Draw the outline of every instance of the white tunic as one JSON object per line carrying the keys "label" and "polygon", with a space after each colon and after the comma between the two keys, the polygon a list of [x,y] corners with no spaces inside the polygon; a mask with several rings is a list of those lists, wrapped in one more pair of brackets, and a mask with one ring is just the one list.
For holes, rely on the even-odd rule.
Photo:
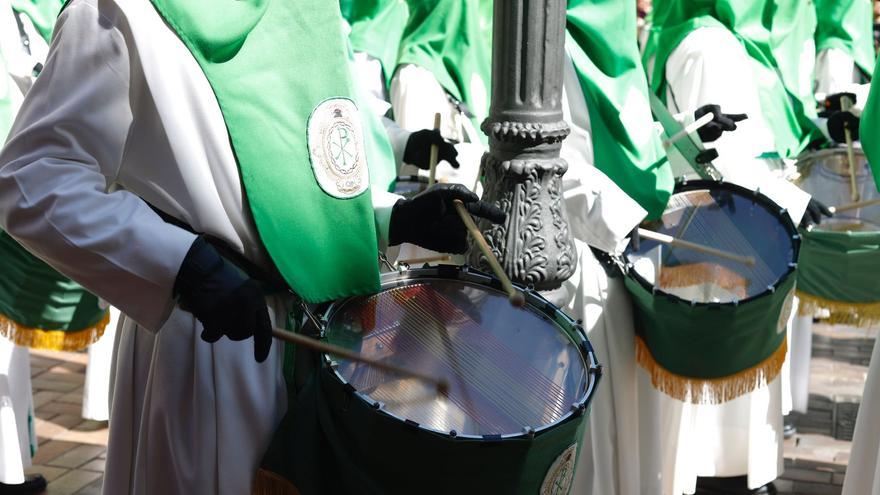
{"label": "white tunic", "polygon": [[[0,224],[27,248],[125,313],[117,341],[111,405],[111,432],[104,492],[108,494],[248,494],[255,470],[287,405],[281,366],[282,346],[276,344],[267,361],[259,365],[253,360],[251,340],[236,344],[225,339],[211,345],[200,340],[200,325],[191,314],[177,308],[171,294],[177,271],[195,236],[163,221],[144,201],[190,224],[195,230],[216,236],[257,264],[268,261],[244,202],[241,182],[218,104],[196,61],[147,0],[74,0],[60,16],[47,63],[24,105],[0,161]],[[386,238],[390,204],[377,196],[377,227],[382,238]],[[283,301],[270,301],[276,321],[285,310]]]}
{"label": "white tunic", "polygon": [[862,400],[859,409],[854,432],[854,439],[843,487],[843,495],[875,495],[880,494],[880,423],[877,418],[880,413],[880,346],[875,342]]}

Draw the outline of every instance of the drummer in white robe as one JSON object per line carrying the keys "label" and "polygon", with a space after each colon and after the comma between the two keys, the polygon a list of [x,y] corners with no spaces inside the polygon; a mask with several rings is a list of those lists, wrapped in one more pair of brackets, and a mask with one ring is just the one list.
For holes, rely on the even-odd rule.
{"label": "drummer in white robe", "polygon": [[[245,192],[223,113],[208,78],[194,56],[149,0],[72,0],[60,16],[46,65],[25,103],[0,160],[0,225],[20,242],[61,271],[123,311],[112,385],[111,426],[104,494],[248,494],[256,468],[287,405],[280,345],[267,348],[271,321],[283,321],[292,302],[276,295],[267,301],[271,309],[263,320],[262,296],[255,294],[255,284],[194,233],[164,221],[150,206],[222,242],[232,256],[269,271],[273,265],[245,201]],[[388,240],[389,224],[399,240],[418,241],[405,221],[395,227],[401,208],[419,209],[425,200],[398,201],[399,197],[374,190],[375,227],[380,240]],[[257,321],[231,330],[213,326],[203,333],[213,344],[201,341],[202,324],[192,313],[182,310],[171,297],[174,288],[206,319],[201,303],[214,300],[214,310],[237,319],[252,315]],[[190,18],[261,23],[275,13],[252,17],[260,7],[234,2]],[[346,66],[341,34],[333,24],[320,26],[338,63],[317,59],[308,73]],[[318,1],[296,6],[276,4],[275,8],[303,9],[301,18],[313,15],[340,16],[331,5]],[[477,201],[449,188],[426,193],[431,203],[454,196]],[[187,11],[204,7],[187,3],[161,2],[162,7]],[[228,336],[246,340],[243,344],[220,338],[227,331],[239,332]],[[419,221],[432,225],[430,212]],[[298,44],[286,44],[283,48],[296,51]],[[257,347],[249,335],[260,336]]]}
{"label": "drummer in white robe", "polygon": [[[750,57],[741,38],[708,13],[700,10],[708,7],[695,5],[678,12],[692,15],[693,23],[686,19],[678,20],[689,28],[676,30],[674,21],[670,23],[670,36],[649,42],[648,63],[654,89],[663,88],[669,108],[677,112],[696,108],[709,103],[719,104],[728,111],[748,114],[749,120],[739,123],[737,132],[726,134],[713,144],[720,157],[713,162],[726,180],[763,193],[785,208],[795,223],[799,222],[808,208],[818,209],[818,205],[811,204],[810,197],[784,178],[786,168],[781,160],[766,160],[766,154],[782,147],[766,117],[767,100],[762,98],[757,82],[768,85],[766,68]],[[673,425],[666,434],[677,453],[663,476],[674,481],[663,493],[694,493],[697,476],[730,478],[745,475],[741,489],[747,494],[749,488],[760,494],[782,471],[782,414],[784,397],[781,378],[777,377],[765,386],[722,405],[697,405],[680,403],[658,396],[654,405],[660,418],[659,424]],[[662,23],[670,2],[655,2],[655,22]],[[735,2],[720,1],[719,11],[736,11]],[[657,51],[666,51],[663,63],[655,68]],[[783,91],[774,105],[784,105],[788,98]],[[665,42],[672,46],[657,46]]]}

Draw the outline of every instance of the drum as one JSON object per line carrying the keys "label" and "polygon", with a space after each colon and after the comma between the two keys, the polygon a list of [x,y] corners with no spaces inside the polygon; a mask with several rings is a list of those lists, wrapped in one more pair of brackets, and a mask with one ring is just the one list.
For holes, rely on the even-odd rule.
{"label": "drum", "polygon": [[704,252],[642,239],[638,247],[631,245],[624,252],[625,284],[631,294],[635,309],[637,360],[651,375],[653,386],[681,401],[717,404],[736,398],[775,378],[781,369],[786,354],[785,327],[793,302],[796,264],[799,250],[799,235],[789,216],[766,196],[730,183],[697,180],[678,183],[662,217],[644,227],[678,239],[743,256],[752,257],[755,263],[749,264]]}
{"label": "drum", "polygon": [[110,317],[107,307],[101,307],[98,298],[85,290],[82,286],[68,279],[28,252],[5,232],[0,232],[0,335],[20,345],[37,349],[72,351],[80,350],[95,342],[101,337]]}
{"label": "drum", "polygon": [[[843,210],[811,230],[802,232],[803,240],[797,287],[800,300],[799,313],[811,316],[828,312],[829,322],[857,325],[869,325],[880,321],[880,246],[880,203],[870,206]],[[809,153],[799,160],[800,178],[798,185],[819,201],[829,206],[853,205],[852,182],[845,148],[834,148]],[[855,183],[860,202],[875,200],[880,196],[863,151],[855,149],[856,168]]]}
{"label": "drum", "polygon": [[337,301],[324,314],[324,338],[329,342],[380,360],[445,379],[449,385],[447,394],[438,394],[433,385],[342,359],[323,355],[317,375],[316,416],[325,440],[319,443],[330,452],[323,462],[330,465],[337,488],[319,488],[320,493],[445,494],[495,493],[514,494],[567,494],[571,486],[579,444],[601,370],[583,328],[535,292],[527,291],[525,308],[513,308],[497,279],[466,267],[442,266],[384,274],[380,293]]}
{"label": "drum", "polygon": [[426,189],[428,184],[428,179],[429,178],[417,175],[410,175],[406,176],[398,176],[395,182],[394,192],[406,198],[411,198]]}

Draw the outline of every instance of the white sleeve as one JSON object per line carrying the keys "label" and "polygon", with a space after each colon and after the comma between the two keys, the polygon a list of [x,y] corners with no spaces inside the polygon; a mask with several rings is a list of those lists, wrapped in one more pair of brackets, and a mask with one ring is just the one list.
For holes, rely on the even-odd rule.
{"label": "white sleeve", "polygon": [[842,50],[834,48],[828,48],[820,51],[817,56],[815,69],[816,89],[816,94],[825,96],[846,91],[855,81],[856,67],[854,59],[847,53]]}
{"label": "white sleeve", "polygon": [[411,132],[404,129],[398,125],[395,121],[383,116],[382,120],[392,148],[399,176],[400,173],[406,146],[408,142]]}
{"label": "white sleeve", "polygon": [[173,308],[172,290],[179,266],[196,236],[162,221],[140,198],[124,190],[108,192],[108,186],[119,170],[132,121],[129,52],[121,32],[90,2],[72,2],[60,16],[47,62],[25,101],[0,158],[0,226],[34,254],[151,330],[159,329]]}

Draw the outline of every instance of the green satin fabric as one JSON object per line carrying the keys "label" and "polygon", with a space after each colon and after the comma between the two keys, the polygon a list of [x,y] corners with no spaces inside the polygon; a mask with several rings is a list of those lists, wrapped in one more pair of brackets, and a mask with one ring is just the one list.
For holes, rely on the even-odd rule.
{"label": "green satin fabric", "polygon": [[448,93],[456,99],[466,104],[474,116],[473,120],[477,128],[488,115],[491,82],[492,20],[492,0],[408,0],[410,15],[401,43],[398,64],[414,64],[429,70]]}
{"label": "green satin fabric", "polygon": [[[764,116],[774,134],[777,152],[781,157],[794,158],[811,142],[822,137],[810,119],[812,106],[803,104],[803,95],[794,85],[798,79],[796,75],[800,51],[794,61],[788,59],[798,48],[802,49],[804,40],[802,35],[809,30],[808,23],[811,14],[795,3],[802,0],[657,0],[654,4],[654,21],[646,57],[656,56],[652,76],[652,89],[661,99],[666,97],[666,63],[670,55],[691,32],[704,27],[727,28],[742,44],[751,60]],[[781,67],[777,61],[777,55],[788,57]],[[797,37],[785,37],[797,32]]]}
{"label": "green satin fabric", "polygon": [[615,0],[569,0],[567,10],[566,49],[571,58],[583,92],[589,113],[596,166],[648,211],[649,218],[657,218],[663,213],[674,186],[673,175],[654,125],[649,104],[647,82],[636,39],[636,10],[629,4]]}
{"label": "green satin fabric", "polygon": [[815,229],[809,232],[803,232],[798,275],[798,291],[835,302],[863,304],[880,302],[880,285],[877,281],[880,274],[880,232],[828,232]]}
{"label": "green satin fabric", "polygon": [[355,96],[338,2],[322,0],[220,0],[152,0],[156,8],[190,50],[211,84],[219,103],[239,166],[250,209],[263,245],[291,288],[308,302],[322,302],[354,294],[374,292],[378,289],[377,242],[373,209],[369,191],[348,199],[334,198],[320,188],[310,164],[307,124],[314,109],[326,99]]}
{"label": "green satin fabric", "polygon": [[354,51],[367,53],[380,61],[382,65],[386,79],[386,83],[390,83],[390,79],[397,64],[397,60],[401,39],[409,17],[409,9],[405,0],[341,0],[342,15],[349,23],[352,29],[349,37]]}
{"label": "green satin fabric", "polygon": [[[880,189],[880,85],[872,85],[868,99],[865,103],[861,119],[860,132],[860,138],[862,146],[874,176],[878,189]],[[874,75],[876,78],[880,64],[876,64]]]}
{"label": "green satin fabric", "polygon": [[11,4],[13,9],[28,16],[43,38],[48,42],[51,38],[56,19],[62,7],[67,2],[64,0],[11,0]]}
{"label": "green satin fabric", "polygon": [[19,327],[18,332],[24,331],[22,327],[43,330],[79,331],[97,326],[105,316],[106,310],[101,308],[96,297],[74,282],[61,275],[42,261],[30,254],[5,232],[0,232],[0,314],[10,320]]}
{"label": "green satin fabric", "polygon": [[818,19],[818,24],[815,34],[817,51],[833,48],[840,49],[852,56],[858,68],[868,77],[874,73],[875,57],[873,39],[873,12],[871,0],[814,0]]}
{"label": "green satin fabric", "polygon": [[654,295],[631,277],[626,277],[625,284],[632,296],[637,334],[644,340],[654,359],[665,369],[677,375],[691,378],[712,379],[730,376],[762,363],[775,353],[785,339],[784,321],[780,331],[780,317],[795,283],[795,274],[789,274],[774,292],[742,303],[738,305],[696,306],[669,298],[663,294]]}

